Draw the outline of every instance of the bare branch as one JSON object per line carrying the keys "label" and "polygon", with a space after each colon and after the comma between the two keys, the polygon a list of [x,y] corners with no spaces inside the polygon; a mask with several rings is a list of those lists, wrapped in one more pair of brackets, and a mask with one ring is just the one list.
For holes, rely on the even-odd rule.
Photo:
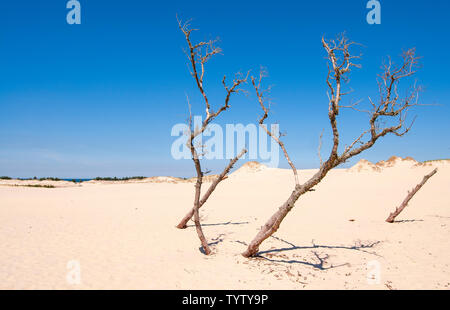
{"label": "bare branch", "polygon": [[221,52],[221,48],[215,47],[216,40],[211,40],[207,42],[193,43],[192,44],[191,37],[192,32],[198,29],[192,29],[190,25],[190,20],[184,23],[177,18],[179,27],[185,36],[186,41],[188,45],[188,49],[187,54],[191,68],[191,74],[195,80],[198,88],[204,99],[206,108],[206,113],[208,117],[210,113],[210,106],[209,101],[204,89],[203,84],[204,77],[205,71],[205,65],[208,60],[213,56]]}
{"label": "bare branch", "polygon": [[[398,93],[398,86],[401,80],[408,78],[415,74],[419,58],[415,56],[415,49],[410,49],[402,54],[402,63],[397,67],[389,57],[388,62],[383,65],[383,72],[379,76],[378,84],[380,93],[380,100],[378,104],[374,103],[369,97],[369,100],[373,108],[370,112],[369,129],[353,142],[351,149],[346,149],[339,159],[340,163],[350,158],[373,146],[378,139],[388,134],[393,134],[397,136],[403,136],[412,128],[415,118],[408,127],[405,125],[406,117],[410,108],[420,105],[418,101],[419,92],[423,89],[415,83],[411,86],[406,96],[401,98]],[[370,139],[356,148],[352,148],[357,142],[360,142],[362,137],[366,132],[370,132]],[[394,122],[393,125],[380,128],[380,122]]]}
{"label": "bare branch", "polygon": [[[247,151],[246,149],[243,149],[237,156],[230,160],[229,164],[227,165],[223,171],[213,182],[208,189],[206,193],[205,193],[200,201],[199,208],[203,206],[216,188],[219,183],[225,179],[227,175],[234,165]],[[189,211],[176,227],[182,229],[186,228],[189,221],[193,216],[195,211],[193,208],[191,211]]]}
{"label": "bare branch", "polygon": [[296,187],[299,186],[299,183],[297,170],[290,158],[285,147],[284,143],[269,130],[264,124],[265,119],[268,117],[269,110],[265,105],[265,99],[264,94],[269,92],[271,88],[264,89],[264,91],[261,87],[262,79],[267,76],[267,71],[263,68],[261,68],[259,78],[251,77],[252,84],[253,84],[259,103],[264,112],[263,116],[259,120],[259,124],[271,138],[278,143],[283,152],[285,157],[289,164],[293,172],[295,181]]}

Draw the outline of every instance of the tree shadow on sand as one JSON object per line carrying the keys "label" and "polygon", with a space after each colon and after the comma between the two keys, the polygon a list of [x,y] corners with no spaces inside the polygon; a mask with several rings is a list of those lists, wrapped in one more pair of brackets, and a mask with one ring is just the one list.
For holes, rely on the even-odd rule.
{"label": "tree shadow on sand", "polygon": [[[319,255],[316,251],[311,251],[315,257],[315,262],[293,259],[287,259],[285,255],[281,256],[286,259],[280,259],[277,254],[288,251],[314,249],[342,249],[362,252],[380,257],[377,253],[366,250],[374,247],[382,241],[368,242],[364,243],[360,241],[355,242],[355,244],[350,246],[336,245],[325,245],[315,244],[313,239],[311,246],[297,246],[283,239],[273,236],[270,237],[289,245],[289,247],[277,248],[258,252],[255,256],[255,258],[263,259],[271,262],[291,264],[302,264],[321,270],[326,270],[349,265],[349,263],[345,263],[337,265],[330,264],[329,266],[325,266],[330,255],[326,254]],[[237,242],[246,245],[246,243],[241,241],[235,241]]]}
{"label": "tree shadow on sand", "polygon": [[[227,234],[221,234],[215,238],[212,238],[212,242],[208,243],[208,246],[214,247],[216,245],[224,241],[223,235],[224,236]],[[199,249],[200,252],[204,254],[205,254],[205,252],[202,246],[200,246]]]}
{"label": "tree shadow on sand", "polygon": [[[229,222],[219,223],[201,224],[202,227],[207,226],[217,226],[234,225],[242,225],[249,224],[249,222],[235,222],[227,221]],[[195,224],[189,224],[191,225],[186,225],[187,229],[189,227],[195,227]]]}
{"label": "tree shadow on sand", "polygon": [[425,220],[419,219],[406,219],[404,220],[394,220],[393,224],[394,223],[405,223],[418,222],[422,222]]}

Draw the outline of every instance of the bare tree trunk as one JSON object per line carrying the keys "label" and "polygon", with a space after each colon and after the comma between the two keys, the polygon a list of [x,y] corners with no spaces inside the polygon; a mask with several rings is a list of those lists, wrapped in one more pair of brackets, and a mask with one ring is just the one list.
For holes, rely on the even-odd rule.
{"label": "bare tree trunk", "polygon": [[288,199],[269,219],[264,226],[263,225],[258,233],[248,246],[246,250],[241,254],[245,257],[250,257],[255,255],[259,251],[259,247],[262,242],[275,233],[278,229],[281,223],[286,216],[292,209],[299,198],[301,196],[307,192],[311,191],[314,186],[318,184],[335,165],[331,160],[325,162],[319,171],[308,181],[302,185],[297,185],[293,192],[291,194]]}
{"label": "bare tree trunk", "polygon": [[[228,165],[223,171],[214,181],[210,186],[207,191],[202,198],[199,203],[199,207],[197,208],[201,208],[203,205],[208,199],[217,186],[221,181],[225,179],[226,175],[227,175],[234,165],[247,151],[246,149],[243,149],[236,157],[231,160],[230,161]],[[184,229],[186,228],[189,221],[194,215],[195,211],[195,207],[188,212],[176,227],[180,229]]]}
{"label": "bare tree trunk", "polygon": [[263,225],[258,233],[248,246],[245,252],[241,253],[245,257],[250,257],[254,255],[259,251],[259,247],[261,243],[277,231],[282,221],[289,212],[293,207],[297,199],[295,198],[296,194],[295,189],[291,194],[289,198],[269,219],[264,226]]}
{"label": "bare tree trunk", "polygon": [[202,182],[202,178],[203,174],[201,170],[200,162],[195,153],[193,160],[194,161],[197,173],[197,181],[195,187],[195,191],[194,208],[193,206],[194,214],[194,221],[196,228],[197,233],[202,245],[204,251],[206,255],[209,255],[211,252],[207,241],[203,233],[202,228],[200,222],[199,212],[200,204],[200,195]]}
{"label": "bare tree trunk", "polygon": [[413,188],[412,191],[409,191],[408,194],[402,203],[394,212],[390,213],[389,217],[386,220],[386,222],[391,223],[393,223],[395,219],[405,208],[413,197],[428,180],[437,172],[437,168],[435,168],[432,172],[424,176],[422,181]]}

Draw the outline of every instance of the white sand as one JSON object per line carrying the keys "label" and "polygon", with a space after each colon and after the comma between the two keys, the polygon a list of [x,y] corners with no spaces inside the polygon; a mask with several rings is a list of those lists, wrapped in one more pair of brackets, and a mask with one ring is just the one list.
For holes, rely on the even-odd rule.
{"label": "white sand", "polygon": [[[244,259],[240,254],[257,230],[288,196],[294,186],[291,170],[247,167],[237,171],[220,184],[201,212],[204,224],[204,232],[213,245],[214,255],[206,256],[199,252],[200,245],[193,227],[178,231],[174,226],[193,204],[193,183],[142,182],[115,184],[85,184],[78,186],[55,188],[36,188],[0,186],[0,289],[303,289],[448,289],[450,285],[450,162],[444,161],[420,165],[414,162],[394,159],[394,164],[381,163],[376,170],[370,163],[360,169],[335,169],[311,192],[301,197],[274,237],[265,241],[260,250],[270,252],[262,254],[265,258]],[[439,167],[438,173],[421,189],[398,219],[398,223],[390,224],[383,221],[432,167]],[[66,281],[69,260],[79,262],[81,269],[81,284],[71,284]],[[370,284],[367,279],[368,271],[373,269],[374,264],[380,264],[379,284]],[[303,181],[315,170],[303,170],[298,173]]]}

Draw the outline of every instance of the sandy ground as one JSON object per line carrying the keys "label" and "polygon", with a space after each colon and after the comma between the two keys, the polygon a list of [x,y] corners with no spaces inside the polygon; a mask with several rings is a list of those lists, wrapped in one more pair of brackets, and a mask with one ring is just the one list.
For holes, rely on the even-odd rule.
{"label": "sandy ground", "polygon": [[[378,165],[362,162],[350,169],[335,169],[311,192],[301,197],[276,234],[262,245],[260,258],[246,259],[239,254],[264,222],[278,207],[292,190],[293,178],[290,170],[245,167],[232,174],[221,183],[201,212],[205,233],[212,245],[215,255],[205,256],[199,250],[200,245],[193,227],[179,230],[174,227],[191,206],[193,198],[193,183],[142,182],[117,184],[87,183],[80,186],[53,188],[35,188],[12,186],[0,186],[0,289],[308,289],[450,289],[450,161],[441,161],[419,166],[412,160],[392,160]],[[403,200],[407,192],[434,168],[439,166],[439,171],[419,192],[394,224],[384,222],[389,213]],[[315,170],[300,170],[299,175],[302,180],[312,175]]]}

